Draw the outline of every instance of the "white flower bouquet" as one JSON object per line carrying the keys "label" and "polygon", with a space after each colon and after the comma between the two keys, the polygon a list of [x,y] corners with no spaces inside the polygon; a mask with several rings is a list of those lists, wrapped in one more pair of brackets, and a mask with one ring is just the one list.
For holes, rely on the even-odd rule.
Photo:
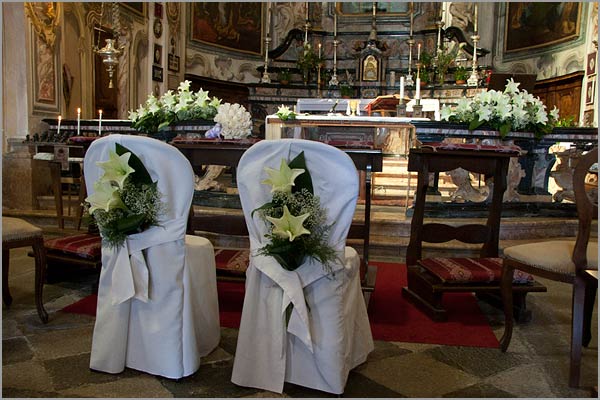
{"label": "white flower bouquet", "polygon": [[225,139],[240,139],[248,137],[251,133],[252,129],[252,121],[250,113],[246,111],[245,107],[239,104],[234,104],[226,103],[221,105],[217,108],[217,112],[214,121],[220,125],[220,135]]}
{"label": "white flower bouquet", "polygon": [[109,151],[109,160],[97,163],[105,172],[98,181],[94,183],[94,193],[86,198],[84,205],[86,212],[95,219],[104,242],[111,247],[120,247],[128,235],[141,232],[152,226],[157,225],[159,216],[164,211],[164,205],[161,200],[161,195],[157,187],[157,183],[153,182],[147,170],[139,158],[132,151],[117,143],[114,151]]}
{"label": "white flower bouquet", "polygon": [[129,118],[132,123],[132,127],[140,131],[151,133],[156,133],[177,122],[183,121],[200,119],[207,120],[213,120],[222,101],[216,97],[209,98],[208,92],[201,89],[196,92],[190,92],[190,86],[191,82],[187,80],[180,83],[176,93],[170,90],[163,94],[160,98],[156,98],[153,94],[149,95],[147,101],[136,110],[129,112]]}
{"label": "white flower bouquet", "polygon": [[441,120],[445,121],[469,124],[469,130],[473,130],[485,124],[498,131],[503,138],[511,131],[533,132],[537,138],[541,138],[544,134],[550,133],[559,120],[559,111],[556,107],[547,114],[546,107],[539,98],[534,96],[526,91],[517,89],[520,83],[515,82],[512,78],[508,80],[504,91],[489,90],[478,94],[473,99],[461,98],[456,107],[443,106],[441,110]]}
{"label": "white flower bouquet", "polygon": [[306,261],[307,256],[321,262],[326,271],[330,271],[330,265],[337,257],[336,250],[327,244],[331,225],[326,224],[327,216],[326,209],[321,208],[319,197],[314,195],[312,180],[305,162],[304,151],[298,156],[288,163],[285,159],[281,160],[280,169],[264,168],[270,177],[260,183],[271,185],[273,195],[272,200],[252,212],[259,212],[261,217],[270,227],[266,237],[271,241],[259,250],[259,254],[274,257],[284,269],[292,271],[296,269]]}
{"label": "white flower bouquet", "polygon": [[287,106],[286,106],[282,104],[278,109],[276,113],[277,116],[283,121],[290,119],[295,119],[296,115],[296,113]]}

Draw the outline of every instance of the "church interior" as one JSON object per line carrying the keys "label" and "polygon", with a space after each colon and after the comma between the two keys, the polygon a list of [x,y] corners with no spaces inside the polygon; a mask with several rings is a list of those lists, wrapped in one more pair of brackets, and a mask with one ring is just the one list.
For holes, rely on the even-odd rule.
{"label": "church interior", "polygon": [[[336,2],[316,1],[212,2],[2,2],[2,209],[3,221],[2,396],[8,398],[47,397],[480,397],[598,397],[597,276],[598,2]],[[310,194],[334,219],[310,229],[279,204],[278,189],[293,197],[302,192],[308,175]],[[139,186],[137,203],[163,216],[183,211],[167,223],[154,215],[127,231],[105,219],[131,211],[124,195],[145,172],[151,185]],[[322,255],[291,260],[292,245],[316,234],[337,252],[333,273]],[[284,251],[256,244],[281,239],[277,229],[285,231]],[[101,184],[110,172],[118,175],[107,198]],[[257,215],[273,224],[264,236]]]}

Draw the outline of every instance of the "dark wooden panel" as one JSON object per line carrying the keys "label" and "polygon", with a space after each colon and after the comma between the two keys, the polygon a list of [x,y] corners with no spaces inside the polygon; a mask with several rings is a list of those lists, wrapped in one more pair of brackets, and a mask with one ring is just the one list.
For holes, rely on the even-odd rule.
{"label": "dark wooden panel", "polygon": [[582,89],[582,83],[584,75],[583,70],[570,74],[538,81],[536,83],[533,92],[534,96],[539,96],[542,101],[550,111],[555,105],[560,111],[560,115],[562,118],[570,116],[574,117],[576,121],[579,119],[580,104]]}

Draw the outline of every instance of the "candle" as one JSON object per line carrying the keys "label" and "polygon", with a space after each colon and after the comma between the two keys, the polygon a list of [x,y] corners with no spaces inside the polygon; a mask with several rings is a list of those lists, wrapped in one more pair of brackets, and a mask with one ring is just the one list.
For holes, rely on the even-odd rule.
{"label": "candle", "polygon": [[474,33],[477,34],[478,30],[478,5],[476,2],[474,5]]}
{"label": "candle", "polygon": [[413,7],[413,2],[411,2],[410,5],[410,37],[414,36],[413,35],[414,12]]}
{"label": "candle", "polygon": [[61,134],[60,133],[60,129],[61,125],[62,117],[61,115],[58,116],[58,120],[57,135]]}
{"label": "candle", "polygon": [[337,34],[337,14],[334,14],[334,39],[336,38]]}
{"label": "candle", "polygon": [[77,108],[77,135],[80,135],[80,122],[81,112],[81,108]]}
{"label": "candle", "polygon": [[417,77],[416,82],[416,90],[415,99],[420,99],[420,82],[421,82],[419,77]]}
{"label": "candle", "polygon": [[322,44],[320,43],[318,43],[318,58],[321,59],[322,51]]}
{"label": "candle", "polygon": [[103,113],[102,109],[100,109],[98,110],[99,116],[99,120],[98,133],[99,137],[101,135],[102,119],[102,113]]}
{"label": "candle", "polygon": [[400,100],[402,103],[404,96],[404,90],[405,80],[404,76],[401,76],[400,79]]}
{"label": "candle", "polygon": [[268,37],[270,33],[271,17],[271,1],[267,2],[267,14],[266,33],[266,37]]}
{"label": "candle", "polygon": [[420,63],[421,46],[421,43],[419,43],[418,46],[417,58],[417,62]]}
{"label": "candle", "polygon": [[309,3],[310,2],[306,1],[306,15],[305,19],[307,23],[309,20]]}

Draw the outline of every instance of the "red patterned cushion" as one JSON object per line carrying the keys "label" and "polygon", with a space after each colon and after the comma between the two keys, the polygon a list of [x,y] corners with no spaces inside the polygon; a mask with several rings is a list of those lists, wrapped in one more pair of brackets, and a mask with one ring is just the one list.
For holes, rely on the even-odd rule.
{"label": "red patterned cushion", "polygon": [[[488,283],[500,280],[502,271],[502,258],[430,258],[419,261],[419,265],[428,270],[444,282],[451,283]],[[515,269],[512,282],[520,284],[528,283],[533,281],[533,276]]]}
{"label": "red patterned cushion", "polygon": [[99,235],[87,234],[78,234],[44,241],[45,248],[50,252],[58,252],[76,255],[88,259],[98,259],[101,255],[101,239]]}
{"label": "red patterned cushion", "polygon": [[244,275],[249,264],[250,250],[246,249],[242,250],[238,249],[222,249],[216,248],[215,253],[216,269],[222,270],[239,275]]}
{"label": "red patterned cushion", "polygon": [[452,143],[437,142],[433,143],[423,143],[420,147],[429,148],[435,151],[439,149],[442,150],[463,150],[486,151],[515,154],[516,155],[520,154],[521,148],[515,145],[490,145],[482,144],[460,143]]}

